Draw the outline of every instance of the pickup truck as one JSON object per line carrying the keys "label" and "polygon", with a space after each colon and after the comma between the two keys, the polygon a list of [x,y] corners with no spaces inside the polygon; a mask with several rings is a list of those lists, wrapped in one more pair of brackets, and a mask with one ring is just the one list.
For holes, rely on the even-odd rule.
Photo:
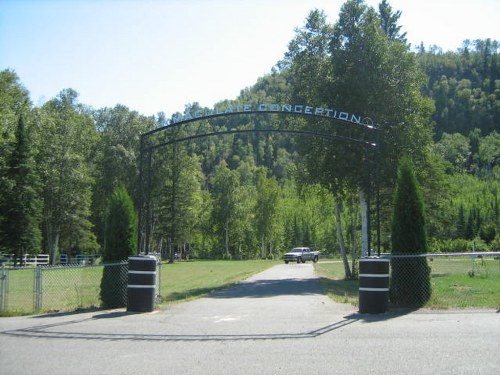
{"label": "pickup truck", "polygon": [[308,260],[312,260],[315,264],[319,258],[320,252],[316,251],[311,251],[311,249],[307,247],[296,247],[289,252],[284,255],[284,261],[287,265],[290,261],[298,263],[304,263]]}

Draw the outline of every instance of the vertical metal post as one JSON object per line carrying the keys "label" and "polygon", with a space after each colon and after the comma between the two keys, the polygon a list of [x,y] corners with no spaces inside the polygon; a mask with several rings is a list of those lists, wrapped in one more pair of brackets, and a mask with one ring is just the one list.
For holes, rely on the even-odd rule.
{"label": "vertical metal post", "polygon": [[377,226],[377,250],[378,256],[380,256],[381,248],[380,250],[381,244],[381,235],[380,212],[380,184],[381,162],[381,146],[380,125],[377,124],[376,127],[377,134],[377,138],[376,143],[377,141],[376,149],[377,153],[376,184],[376,204]]}
{"label": "vertical metal post", "polygon": [[364,158],[366,171],[366,175],[367,181],[364,181],[363,186],[360,192],[360,203],[362,222],[361,226],[362,230],[362,238],[361,257],[371,256],[371,213],[370,204],[372,193],[372,174],[373,169],[370,160],[373,158],[369,158],[371,150],[367,147],[364,151]]}
{"label": "vertical metal post", "polygon": [[6,297],[7,292],[7,288],[8,274],[4,264],[2,264],[0,276],[0,312],[2,311],[6,311],[7,307],[7,302],[6,304],[7,295]]}
{"label": "vertical metal post", "polygon": [[34,311],[37,312],[41,310],[42,308],[42,296],[43,298],[42,292],[43,294],[42,287],[42,267],[40,266],[36,266],[35,269],[35,298]]}
{"label": "vertical metal post", "polygon": [[[371,209],[371,192],[369,192],[367,198],[367,203],[366,201],[367,206],[368,218],[367,223],[368,239],[367,237],[368,247],[368,256],[371,256],[371,236],[371,213],[370,215]],[[370,184],[371,186],[371,181]]]}
{"label": "vertical metal post", "polygon": [[150,148],[148,151],[147,177],[146,194],[146,217],[145,240],[145,255],[149,254],[151,237],[152,210],[151,209],[151,188],[152,170],[151,172],[152,166],[152,152],[153,152]]}
{"label": "vertical metal post", "polygon": [[[472,259],[472,276],[476,275],[475,274],[475,257],[473,254]],[[475,242],[474,240],[472,247],[472,252],[474,255],[476,247],[475,246]]]}
{"label": "vertical metal post", "polygon": [[156,285],[156,294],[155,299],[156,297],[156,302],[154,303],[159,304],[161,301],[161,273],[162,269],[161,258],[161,253],[159,259],[157,259],[157,266]]}
{"label": "vertical metal post", "polygon": [[143,231],[144,199],[143,193],[144,195],[143,180],[143,171],[144,135],[141,135],[140,144],[139,167],[139,192],[138,209],[139,213],[138,218],[138,239],[137,250],[140,254],[142,249]]}

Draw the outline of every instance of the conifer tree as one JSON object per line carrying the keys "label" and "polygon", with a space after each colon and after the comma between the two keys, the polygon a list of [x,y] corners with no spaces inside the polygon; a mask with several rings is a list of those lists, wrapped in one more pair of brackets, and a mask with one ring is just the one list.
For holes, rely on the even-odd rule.
{"label": "conifer tree", "polygon": [[9,252],[13,251],[17,259],[27,253],[35,254],[39,252],[41,247],[41,232],[40,228],[41,214],[41,204],[38,192],[39,183],[35,170],[34,162],[30,152],[30,146],[27,138],[25,122],[23,116],[20,114],[16,131],[16,138],[14,148],[10,158],[7,174],[8,185],[6,194],[7,198],[3,202],[4,221],[2,228],[3,243]]}
{"label": "conifer tree", "polygon": [[464,237],[468,240],[472,240],[474,237],[474,227],[473,225],[474,217],[472,209],[469,213],[468,219],[466,224]]}
{"label": "conifer tree", "polygon": [[[103,262],[116,262],[125,260],[130,256],[136,254],[137,250],[137,216],[135,212],[132,200],[124,186],[118,186],[114,191],[110,201],[108,216],[105,232],[105,247],[103,257]],[[109,265],[104,267],[103,276],[101,283],[101,298],[103,306],[107,308],[111,308],[122,307],[126,305],[126,281],[122,266],[118,265]]]}
{"label": "conifer tree", "polygon": [[126,259],[137,252],[137,218],[132,200],[124,186],[118,186],[114,191],[109,206],[108,218],[105,231],[105,248],[103,258],[104,261],[121,261]]}
{"label": "conifer tree", "polygon": [[430,270],[425,257],[417,257],[427,252],[427,240],[424,210],[420,189],[412,168],[411,162],[408,157],[403,157],[399,166],[392,225],[392,254],[405,255],[417,255],[413,257],[392,259],[391,300],[395,304],[403,306],[423,306],[431,296]]}
{"label": "conifer tree", "polygon": [[464,207],[462,203],[459,208],[458,214],[457,225],[456,223],[457,233],[457,237],[460,238],[464,238],[465,234],[465,228],[466,228],[464,212]]}

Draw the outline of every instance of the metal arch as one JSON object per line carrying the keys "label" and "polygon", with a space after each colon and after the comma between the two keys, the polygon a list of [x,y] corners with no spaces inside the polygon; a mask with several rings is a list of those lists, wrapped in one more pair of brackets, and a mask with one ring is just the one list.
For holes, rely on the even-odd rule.
{"label": "metal arch", "polygon": [[[152,154],[158,148],[181,142],[213,136],[252,133],[280,133],[311,136],[326,139],[338,139],[359,144],[368,148],[375,149],[377,154],[376,161],[377,165],[376,172],[376,199],[377,233],[377,249],[380,256],[380,201],[379,197],[380,161],[380,136],[379,127],[375,125],[371,118],[358,116],[363,122],[355,122],[340,118],[309,113],[281,111],[261,110],[257,111],[251,111],[219,113],[196,117],[174,122],[142,134],[140,142],[139,179],[139,196],[138,245],[138,250],[144,249],[144,253],[149,254],[151,236],[150,229],[152,216],[151,203]],[[146,144],[149,137],[155,134],[188,124],[210,119],[242,115],[261,115],[263,114],[281,115],[306,117],[345,123],[360,126],[366,130],[374,131],[376,140],[373,142],[340,135],[334,135],[315,131],[276,129],[236,129],[210,133],[198,134],[156,144]],[[144,176],[145,161],[148,173]],[[367,249],[370,256],[370,243]],[[145,225],[143,223],[144,215],[146,220]],[[146,186],[144,186],[144,178],[146,178]],[[145,233],[143,233],[143,225],[145,228]],[[370,232],[367,237],[370,238]]]}
{"label": "metal arch", "polygon": [[333,135],[324,133],[302,130],[267,129],[250,129],[248,130],[229,130],[217,132],[201,134],[190,136],[156,144],[157,145],[150,146],[144,149],[146,151],[154,151],[155,149],[164,147],[172,144],[218,135],[244,134],[255,133],[278,133],[313,136],[320,137],[326,139],[339,139],[361,144],[361,145],[374,148],[378,147],[376,143],[366,141],[340,135]]}
{"label": "metal arch", "polygon": [[[357,125],[372,130],[379,130],[371,118],[359,116],[360,122],[354,122],[347,119],[336,117],[321,115],[312,113],[280,111],[262,110],[258,111],[236,111],[224,113],[218,113],[207,115],[194,117],[184,120],[174,122],[142,134],[141,137],[146,137],[159,132],[175,127],[184,125],[189,123],[222,117],[226,117],[242,115],[254,115],[267,114],[282,115],[319,118],[320,119],[343,122],[347,124]],[[340,112],[344,114],[348,112]],[[356,115],[351,114],[351,117]]]}

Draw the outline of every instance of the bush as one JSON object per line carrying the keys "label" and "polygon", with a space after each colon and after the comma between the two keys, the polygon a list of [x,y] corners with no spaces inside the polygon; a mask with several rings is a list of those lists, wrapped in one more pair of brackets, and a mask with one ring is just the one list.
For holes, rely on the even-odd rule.
{"label": "bush", "polygon": [[[137,218],[132,201],[125,188],[122,186],[115,189],[111,198],[106,226],[105,235],[106,245],[103,257],[103,262],[114,262],[127,260],[129,256],[133,255],[137,253]],[[123,274],[120,266],[105,266],[101,283],[101,299],[103,307],[112,308],[127,306],[127,278],[123,283]]]}
{"label": "bush", "polygon": [[[409,159],[404,157],[399,164],[392,225],[392,253],[401,255],[422,254],[427,252],[427,240],[423,202],[420,190]],[[396,258],[391,260],[392,271],[390,297],[392,302],[401,306],[423,306],[431,296],[430,273],[430,268],[425,257],[416,257],[414,258]]]}
{"label": "bush", "polygon": [[108,216],[106,224],[105,237],[106,242],[103,260],[112,262],[126,260],[128,257],[137,253],[137,216],[135,212],[132,200],[124,186],[120,186],[114,190],[109,206]]}
{"label": "bush", "polygon": [[128,266],[125,264],[116,264],[111,265],[104,265],[103,274],[101,281],[101,290],[100,295],[102,303],[102,307],[108,309],[124,307],[127,305],[127,278]]}
{"label": "bush", "polygon": [[225,260],[232,260],[233,258],[232,254],[224,252],[222,256],[222,259]]}
{"label": "bush", "polygon": [[437,253],[451,253],[466,252],[471,250],[472,246],[472,242],[464,239],[448,239],[442,240],[434,239],[431,243],[430,248],[430,252]]}
{"label": "bush", "polygon": [[494,225],[492,224],[488,224],[483,226],[482,225],[480,232],[480,238],[487,244],[489,244],[495,239],[496,235],[496,230]]}
{"label": "bush", "polygon": [[391,259],[391,266],[392,267],[390,297],[392,302],[397,305],[408,307],[421,307],[428,301],[431,295],[430,272],[430,268],[425,257],[415,257],[413,258],[395,258]]}
{"label": "bush", "polygon": [[493,241],[491,242],[490,247],[491,251],[500,251],[500,236],[497,235]]}

